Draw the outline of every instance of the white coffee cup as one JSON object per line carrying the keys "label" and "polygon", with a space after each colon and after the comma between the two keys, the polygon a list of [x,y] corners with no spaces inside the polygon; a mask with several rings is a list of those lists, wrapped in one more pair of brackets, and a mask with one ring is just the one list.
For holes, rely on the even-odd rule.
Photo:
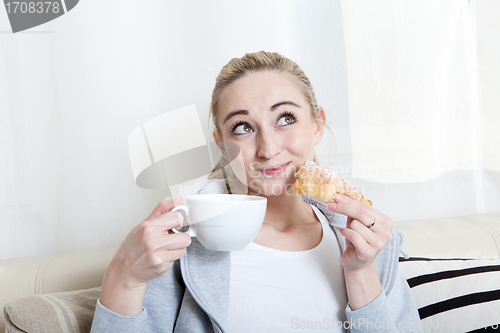
{"label": "white coffee cup", "polygon": [[[200,243],[208,249],[220,251],[231,251],[240,250],[247,246],[257,235],[264,221],[267,205],[267,199],[263,197],[246,195],[232,194],[202,194],[185,197],[185,204],[176,207],[171,211],[183,211],[189,226],[187,233],[192,237],[196,237]],[[173,232],[179,233],[177,229],[172,229]]]}

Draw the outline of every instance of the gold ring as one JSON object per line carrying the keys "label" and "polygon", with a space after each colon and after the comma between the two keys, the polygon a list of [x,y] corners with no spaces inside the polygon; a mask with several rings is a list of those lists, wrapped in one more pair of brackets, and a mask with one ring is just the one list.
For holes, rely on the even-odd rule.
{"label": "gold ring", "polygon": [[370,228],[374,226],[377,221],[376,217],[373,222],[369,225],[368,224],[367,228]]}

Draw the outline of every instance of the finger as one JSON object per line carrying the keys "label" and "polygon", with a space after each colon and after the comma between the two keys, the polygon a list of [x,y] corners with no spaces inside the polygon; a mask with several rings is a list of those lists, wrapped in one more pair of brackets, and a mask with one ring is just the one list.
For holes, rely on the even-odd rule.
{"label": "finger", "polygon": [[141,227],[143,235],[153,238],[155,234],[165,234],[173,228],[182,228],[183,222],[183,216],[178,212],[174,212],[170,211],[157,217],[143,222]]}
{"label": "finger", "polygon": [[374,208],[365,203],[355,200],[343,195],[337,194],[335,197],[335,204],[329,204],[328,208],[333,211],[347,216],[352,218],[361,222],[367,226],[371,224],[376,216],[378,221],[383,220],[381,214]]}
{"label": "finger", "polygon": [[359,233],[365,240],[368,244],[378,251],[382,250],[392,239],[392,229],[385,225],[379,225],[375,224],[372,228],[367,228],[365,225],[358,221],[354,220],[351,224],[351,229]]}
{"label": "finger", "polygon": [[353,219],[352,218],[348,216],[347,219],[346,227],[350,227],[351,222],[352,224]]}
{"label": "finger", "polygon": [[168,212],[175,207],[181,205],[183,201],[183,200],[182,196],[178,196],[178,197],[172,200],[161,200],[152,212],[145,220],[149,220],[157,217]]}
{"label": "finger", "polygon": [[181,249],[166,251],[159,249],[154,253],[149,255],[148,267],[149,266],[155,266],[157,267],[176,260],[182,257],[187,252],[185,248]]}
{"label": "finger", "polygon": [[162,238],[162,243],[159,249],[167,250],[169,251],[181,249],[186,248],[191,244],[192,240],[191,236],[184,232],[180,232],[182,233],[176,233],[165,235]]}
{"label": "finger", "polygon": [[156,265],[155,266],[155,271],[156,275],[165,276],[166,276],[168,272],[171,268],[173,265],[174,261],[179,259],[186,254],[185,248],[184,250],[169,251],[169,256],[167,257],[162,261]]}
{"label": "finger", "polygon": [[379,246],[380,244],[379,238],[372,228],[368,228],[362,223],[356,220],[353,220],[349,228],[355,231],[362,236],[365,241],[370,245]]}
{"label": "finger", "polygon": [[191,244],[191,238],[188,234],[184,233],[180,233],[178,234],[164,234],[158,235],[147,242],[146,247],[146,252],[151,254],[156,252],[160,250],[163,251],[170,251],[177,250],[185,248]]}
{"label": "finger", "polygon": [[167,256],[165,261],[169,261],[171,262],[179,259],[186,254],[187,251],[186,248],[181,248],[183,249],[170,250],[167,252]]}
{"label": "finger", "polygon": [[159,249],[152,263],[153,266],[158,266],[163,264],[166,263],[172,262],[179,259],[187,253],[186,247],[182,249],[173,250],[167,251],[163,251]]}
{"label": "finger", "polygon": [[359,259],[364,260],[362,259],[366,259],[364,254],[369,253],[370,249],[370,246],[366,241],[358,232],[354,230],[349,228],[344,228],[346,229],[341,229],[341,234],[348,240],[349,240],[356,250],[357,255]]}

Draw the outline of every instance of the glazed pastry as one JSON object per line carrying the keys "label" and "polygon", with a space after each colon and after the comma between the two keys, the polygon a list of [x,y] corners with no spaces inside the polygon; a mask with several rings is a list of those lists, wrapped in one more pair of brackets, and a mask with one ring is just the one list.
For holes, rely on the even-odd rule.
{"label": "glazed pastry", "polygon": [[297,173],[295,173],[296,181],[293,187],[296,193],[324,203],[330,203],[334,202],[334,197],[337,193],[345,195],[353,199],[366,203],[371,206],[372,202],[364,198],[361,192],[353,186],[347,183],[344,179],[337,177],[333,171],[329,168],[318,164],[312,161],[306,161]]}

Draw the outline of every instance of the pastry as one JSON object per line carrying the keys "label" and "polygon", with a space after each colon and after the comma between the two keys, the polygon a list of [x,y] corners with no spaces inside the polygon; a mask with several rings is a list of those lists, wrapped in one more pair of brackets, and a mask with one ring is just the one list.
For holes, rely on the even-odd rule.
{"label": "pastry", "polygon": [[353,199],[366,203],[371,206],[372,202],[364,198],[361,192],[341,178],[336,176],[334,172],[329,168],[318,164],[312,161],[306,161],[299,171],[295,173],[296,181],[293,187],[296,193],[324,203],[330,203],[334,202],[334,197],[337,193],[345,195]]}

